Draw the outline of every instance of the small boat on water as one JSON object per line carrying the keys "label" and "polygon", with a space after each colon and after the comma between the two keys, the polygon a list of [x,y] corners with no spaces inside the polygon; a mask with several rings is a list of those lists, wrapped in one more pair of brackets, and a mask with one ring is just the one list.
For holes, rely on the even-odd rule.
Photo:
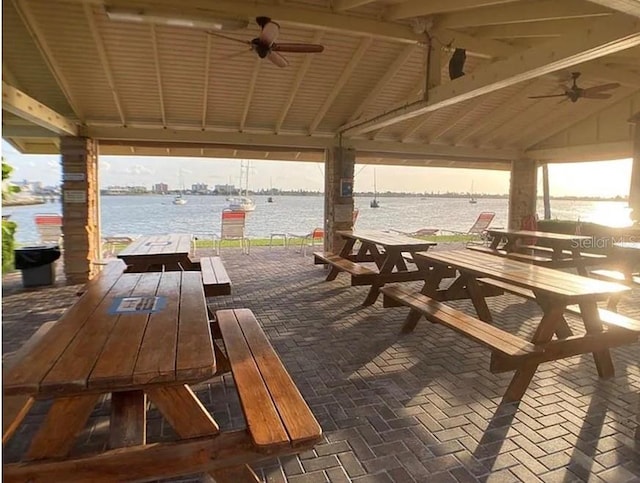
{"label": "small boat on water", "polygon": [[234,211],[240,211],[251,212],[255,210],[256,208],[255,202],[251,199],[247,197],[243,196],[239,196],[233,197],[227,199],[228,203],[228,208]]}
{"label": "small boat on water", "polygon": [[274,201],[272,197],[270,195],[267,199],[268,204],[269,203],[273,203]]}
{"label": "small boat on water", "polygon": [[473,181],[472,180],[471,187],[469,202],[471,204],[476,204],[477,202],[477,201],[474,195]]}
{"label": "small boat on water", "polygon": [[181,195],[183,194],[180,194],[174,197],[173,204],[176,205],[183,205],[187,203],[187,200]]}
{"label": "small boat on water", "polygon": [[370,207],[373,208],[379,208],[379,203],[377,199],[377,195],[376,176],[376,171],[374,167],[374,198],[370,203]]}

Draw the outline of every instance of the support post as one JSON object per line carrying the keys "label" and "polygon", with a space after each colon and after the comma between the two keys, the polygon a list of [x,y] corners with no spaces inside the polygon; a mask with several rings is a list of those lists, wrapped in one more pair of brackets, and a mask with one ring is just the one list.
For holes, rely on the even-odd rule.
{"label": "support post", "polygon": [[64,268],[67,284],[77,284],[84,283],[91,279],[97,272],[94,262],[99,259],[100,249],[100,241],[98,204],[99,188],[97,182],[97,142],[93,139],[81,137],[62,137],[60,147],[62,164],[63,182],[62,188],[63,224],[62,228],[64,243]]}
{"label": "support post", "polygon": [[633,154],[631,178],[629,196],[629,207],[631,208],[631,212],[630,216],[635,226],[640,225],[640,111],[633,116],[628,121],[633,124],[634,137],[633,135]]}
{"label": "support post", "polygon": [[353,187],[355,160],[355,150],[337,147],[326,150],[325,171],[325,250],[335,253],[339,252],[344,242],[335,232],[341,230],[353,230],[353,212],[354,208]]}
{"label": "support post", "polygon": [[510,184],[509,203],[508,228],[515,229],[519,228],[524,217],[536,214],[537,182],[537,164],[535,160],[525,159],[512,161]]}
{"label": "support post", "polygon": [[544,163],[542,166],[543,188],[543,193],[544,215],[544,220],[551,220],[550,200],[549,179],[548,163]]}

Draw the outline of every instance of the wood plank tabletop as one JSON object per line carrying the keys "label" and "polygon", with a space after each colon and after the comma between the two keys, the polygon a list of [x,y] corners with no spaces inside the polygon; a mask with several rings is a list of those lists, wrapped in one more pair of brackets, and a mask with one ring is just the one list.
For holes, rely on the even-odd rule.
{"label": "wood plank tabletop", "polygon": [[207,379],[215,373],[216,365],[200,272],[174,272],[131,273],[103,272],[88,286],[87,290],[46,335],[7,375],[4,381],[4,394],[27,394],[41,396],[80,394],[90,390],[117,391],[139,388],[152,384],[187,384]]}
{"label": "wood plank tabletop", "polygon": [[491,236],[499,235],[512,238],[536,238],[559,241],[566,241],[568,242],[573,241],[588,240],[592,237],[583,235],[576,235],[557,233],[524,230],[508,229],[492,229],[490,228],[486,230]]}
{"label": "wood plank tabletop", "polygon": [[376,230],[358,230],[356,231],[338,231],[337,233],[344,238],[350,238],[379,245],[385,247],[400,248],[407,251],[424,250],[436,245],[437,243],[407,236],[400,234]]}
{"label": "wood plank tabletop", "polygon": [[438,252],[429,251],[416,253],[413,257],[426,262],[434,262],[450,266],[479,277],[487,277],[554,296],[559,296],[571,301],[578,301],[582,299],[589,299],[604,300],[611,295],[629,291],[630,289],[624,285],[603,281],[553,269],[534,265],[489,254],[467,250],[451,250]]}
{"label": "wood plank tabletop", "polygon": [[161,235],[151,235],[141,236],[125,248],[118,254],[118,258],[123,258],[139,256],[150,256],[170,254],[182,254],[189,255],[191,244],[191,235],[187,234],[163,234]]}

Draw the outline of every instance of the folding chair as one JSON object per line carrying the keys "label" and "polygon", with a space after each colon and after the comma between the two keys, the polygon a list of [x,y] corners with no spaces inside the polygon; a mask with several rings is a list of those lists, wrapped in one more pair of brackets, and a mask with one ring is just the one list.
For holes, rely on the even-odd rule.
{"label": "folding chair", "polygon": [[35,215],[34,219],[41,243],[48,244],[54,243],[62,246],[62,215],[51,213],[41,213]]}
{"label": "folding chair", "polygon": [[246,211],[236,211],[228,209],[223,209],[221,217],[221,231],[219,237],[214,234],[214,241],[217,241],[217,253],[219,256],[222,241],[227,240],[239,240],[241,249],[244,254],[249,254],[250,250],[250,240],[245,234]]}
{"label": "folding chair", "polygon": [[462,235],[469,235],[477,238],[466,243],[469,244],[485,244],[487,241],[487,229],[495,217],[495,212],[481,212],[478,216],[474,223],[467,232],[456,231],[454,230],[442,229],[439,231]]}

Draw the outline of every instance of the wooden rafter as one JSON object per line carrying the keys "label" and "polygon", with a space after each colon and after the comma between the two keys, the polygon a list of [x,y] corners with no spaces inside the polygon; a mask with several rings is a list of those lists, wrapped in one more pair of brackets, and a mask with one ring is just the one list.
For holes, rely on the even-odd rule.
{"label": "wooden rafter", "polygon": [[161,70],[155,25],[151,24],[150,27],[151,36],[153,52],[157,83],[160,105],[162,125],[165,129],[167,126],[166,113],[164,101],[164,93],[162,81]]}
{"label": "wooden rafter", "polygon": [[499,40],[502,39],[525,38],[541,38],[558,37],[566,34],[567,32],[582,29],[588,24],[590,17],[586,18],[562,19],[551,20],[543,22],[525,22],[482,26],[474,29],[474,36]]}
{"label": "wooden rafter", "polygon": [[416,118],[412,123],[400,136],[401,142],[405,142],[409,138],[415,133],[419,131],[430,119],[433,114],[432,112]]}
{"label": "wooden rafter", "polygon": [[127,124],[126,119],[118,93],[116,85],[102,39],[99,33],[95,22],[92,5],[86,3],[83,5],[85,15],[95,44],[98,55],[106,76],[113,98],[117,110],[120,117],[121,122],[123,126]]}
{"label": "wooden rafter", "polygon": [[[528,130],[519,137],[518,141],[525,140],[528,147],[534,146],[540,142],[575,125],[594,114],[601,111],[606,108],[615,104],[633,94],[627,89],[621,89],[609,99],[605,100],[597,100],[598,104],[593,104],[577,115],[568,117],[565,121],[557,123],[542,122],[537,125],[537,129]],[[519,145],[523,145],[520,141]],[[513,145],[517,144],[514,141]]]}
{"label": "wooden rafter", "polygon": [[611,9],[614,10],[620,11],[620,12],[640,18],[640,2],[637,0],[589,0],[592,2]]}
{"label": "wooden rafter", "polygon": [[348,10],[362,6],[367,4],[372,3],[377,0],[334,0],[333,5],[333,9],[337,11],[343,11]]}
{"label": "wooden rafter", "polygon": [[[416,83],[414,85],[409,91],[405,99],[400,105],[406,105],[413,102],[417,99],[424,93],[425,87],[425,73],[421,72]],[[371,134],[371,139],[375,139],[385,132],[385,128],[380,128],[382,129],[377,130]]]}
{"label": "wooden rafter", "polygon": [[391,81],[394,77],[401,69],[417,48],[415,44],[405,46],[385,73],[361,103],[355,110],[354,113],[349,120],[350,122],[360,117],[370,104],[376,100],[380,93]]}
{"label": "wooden rafter", "polygon": [[210,71],[212,43],[212,36],[207,34],[206,37],[207,38],[206,45],[206,52],[204,74],[204,86],[203,93],[202,110],[201,127],[204,131],[206,125],[208,102],[209,83]]}
{"label": "wooden rafter", "polygon": [[433,38],[443,46],[449,45],[454,47],[466,49],[480,57],[489,58],[505,57],[514,53],[521,49],[517,47],[501,41],[470,35],[460,32],[440,28],[433,31]]}
{"label": "wooden rafter", "polygon": [[[298,70],[292,86],[289,92],[289,95],[278,117],[275,128],[275,132],[279,133],[290,108],[312,62],[313,56],[309,55],[305,57],[301,66]],[[316,31],[310,43],[318,43],[322,40],[323,33],[322,31]]]}
{"label": "wooden rafter", "polygon": [[59,135],[70,135],[75,136],[79,133],[76,124],[72,121],[19,90],[3,81],[2,84],[2,109],[7,111]]}
{"label": "wooden rafter", "polygon": [[261,63],[262,63],[260,58],[255,58],[254,65],[245,102],[239,128],[240,132],[243,132],[245,128],[245,124],[253,97],[260,69]]}
{"label": "wooden rafter", "polygon": [[474,8],[480,8],[493,5],[501,5],[520,0],[431,0],[427,2],[423,0],[408,0],[401,3],[394,4],[387,9],[385,16],[386,19],[395,20],[423,16],[425,16]]}
{"label": "wooden rafter", "polygon": [[85,117],[78,104],[72,95],[68,83],[52,53],[44,36],[37,24],[25,0],[13,0],[15,8],[22,21],[33,40],[59,87],[66,99],[74,114],[80,121],[84,121]]}
{"label": "wooden rafter", "polygon": [[508,5],[500,5],[457,12],[442,15],[439,19],[438,24],[440,28],[459,28],[514,23],[544,21],[558,19],[577,18],[595,16],[605,16],[613,13],[609,9],[581,0],[541,0],[537,2],[520,2]]}
{"label": "wooden rafter", "polygon": [[458,113],[452,117],[451,121],[441,123],[436,129],[429,133],[429,142],[433,142],[445,134],[458,125],[470,115],[487,100],[486,96],[482,96],[477,98],[476,98],[462,106],[463,113]]}
{"label": "wooden rafter", "polygon": [[316,115],[309,128],[309,133],[313,134],[324,117],[326,113],[350,77],[353,71],[371,44],[373,39],[370,37],[366,37],[361,40],[357,49],[344,69],[339,78],[335,83],[334,87]]}
{"label": "wooden rafter", "polygon": [[542,46],[536,46],[476,70],[473,76],[465,76],[430,90],[428,100],[420,101],[408,106],[376,116],[370,120],[347,124],[338,130],[344,135],[351,136],[361,134],[473,98],[530,79],[585,62],[596,59],[611,53],[640,45],[640,20],[633,20],[626,16],[616,16],[590,24],[591,28],[581,35],[574,34],[547,42]]}
{"label": "wooden rafter", "polygon": [[[485,115],[485,119],[499,119],[512,110],[513,104],[521,100],[530,87],[535,81],[533,80],[527,82],[512,96]],[[455,139],[455,144],[460,145],[467,139],[484,130],[491,126],[491,130],[498,130],[498,126],[492,125],[490,121],[483,123],[478,123],[472,128],[466,130],[464,134]],[[509,122],[508,118],[504,123]]]}

